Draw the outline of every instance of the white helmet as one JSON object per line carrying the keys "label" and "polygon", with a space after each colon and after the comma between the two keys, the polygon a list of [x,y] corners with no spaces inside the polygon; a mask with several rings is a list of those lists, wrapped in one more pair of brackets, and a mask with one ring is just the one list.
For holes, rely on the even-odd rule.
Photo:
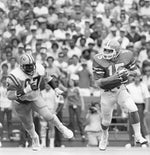
{"label": "white helmet", "polygon": [[33,75],[36,68],[35,61],[32,55],[30,54],[23,54],[20,58],[20,67],[23,72],[28,75],[32,76]]}
{"label": "white helmet", "polygon": [[114,40],[109,40],[105,42],[104,45],[102,55],[103,53],[103,58],[109,60],[110,60],[117,57],[120,53],[120,45],[118,41]]}

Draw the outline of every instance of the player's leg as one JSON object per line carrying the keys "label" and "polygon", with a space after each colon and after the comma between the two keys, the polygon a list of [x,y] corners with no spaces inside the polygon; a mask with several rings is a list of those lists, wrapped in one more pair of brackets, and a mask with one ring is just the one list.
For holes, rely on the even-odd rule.
{"label": "player's leg", "polygon": [[18,103],[14,104],[15,105],[15,109],[20,120],[21,120],[22,124],[25,129],[29,134],[32,139],[32,146],[33,150],[37,151],[38,150],[40,149],[39,137],[36,132],[35,129],[34,123],[33,122],[32,111],[31,104],[25,105],[27,104],[16,104]]}
{"label": "player's leg", "polygon": [[42,97],[39,96],[38,100],[35,101],[33,105],[32,103],[32,105],[35,111],[39,113],[43,118],[51,124],[51,123],[55,124],[53,125],[56,126],[59,131],[63,134],[65,138],[69,138],[69,139],[73,137],[73,132],[63,125],[55,114],[51,113],[50,109],[48,107],[44,101]]}
{"label": "player's leg", "polygon": [[142,137],[140,124],[140,120],[137,107],[132,99],[132,98],[129,93],[128,93],[126,89],[121,90],[118,94],[118,104],[129,111],[129,114],[131,119],[131,123],[134,131],[136,142],[140,142],[138,143],[143,144],[147,143],[146,139]]}
{"label": "player's leg", "polygon": [[115,99],[115,94],[113,94],[110,92],[103,92],[105,93],[101,94],[101,108],[102,124],[101,122],[102,132],[101,136],[100,140],[101,138],[99,145],[99,149],[101,150],[105,150],[107,146],[108,142],[109,132],[108,134],[109,127],[111,123],[113,110],[114,109]]}

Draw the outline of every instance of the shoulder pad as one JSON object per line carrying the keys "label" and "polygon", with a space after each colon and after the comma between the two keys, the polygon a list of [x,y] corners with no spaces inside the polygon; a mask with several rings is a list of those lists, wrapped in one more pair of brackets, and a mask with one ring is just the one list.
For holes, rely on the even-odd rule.
{"label": "shoulder pad", "polygon": [[128,64],[134,57],[133,54],[134,53],[128,50],[123,50],[120,55],[122,60],[126,63],[124,64]]}
{"label": "shoulder pad", "polygon": [[10,77],[12,76],[8,76],[6,81],[7,87],[7,91],[11,90],[12,91],[17,89],[18,87],[15,83],[17,82],[13,81],[14,80]]}
{"label": "shoulder pad", "polygon": [[94,61],[100,65],[98,66],[101,66],[103,68],[110,66],[109,65],[108,61],[104,59],[102,54],[96,54],[94,57]]}
{"label": "shoulder pad", "polygon": [[26,79],[27,75],[18,67],[19,68],[14,69],[10,74],[14,75],[16,78],[17,79],[22,80],[20,81],[24,81]]}

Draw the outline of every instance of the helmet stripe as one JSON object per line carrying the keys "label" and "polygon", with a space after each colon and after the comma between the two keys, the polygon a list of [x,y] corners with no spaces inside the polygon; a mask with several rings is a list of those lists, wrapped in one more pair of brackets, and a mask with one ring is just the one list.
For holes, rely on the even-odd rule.
{"label": "helmet stripe", "polygon": [[26,54],[29,60],[29,64],[33,63],[32,62],[32,60],[28,54]]}
{"label": "helmet stripe", "polygon": [[32,55],[30,55],[30,56],[32,60],[33,63],[34,61],[34,59]]}
{"label": "helmet stripe", "polygon": [[109,41],[108,41],[106,46],[108,47],[111,41],[110,39]]}

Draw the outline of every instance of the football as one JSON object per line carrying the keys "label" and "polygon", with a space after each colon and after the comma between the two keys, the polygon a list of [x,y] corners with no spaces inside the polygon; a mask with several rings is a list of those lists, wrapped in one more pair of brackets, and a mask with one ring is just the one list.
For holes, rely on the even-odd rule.
{"label": "football", "polygon": [[117,71],[117,73],[120,79],[121,79],[121,83],[127,83],[128,82],[128,78],[129,74],[128,69],[127,69],[124,67],[119,67]]}

